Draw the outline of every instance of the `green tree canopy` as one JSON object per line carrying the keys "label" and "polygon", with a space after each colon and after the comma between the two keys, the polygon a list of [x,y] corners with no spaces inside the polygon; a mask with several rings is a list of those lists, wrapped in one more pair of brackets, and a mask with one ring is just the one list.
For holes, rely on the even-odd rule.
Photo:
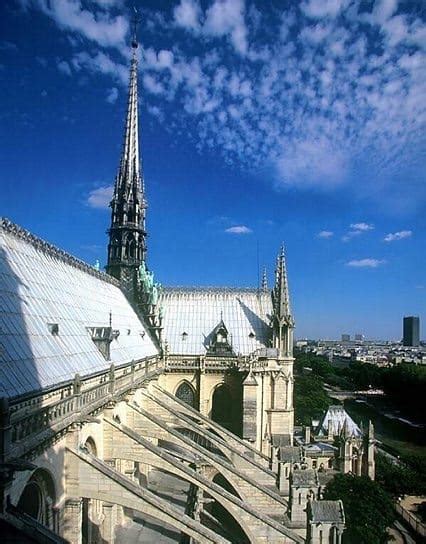
{"label": "green tree canopy", "polygon": [[330,500],[342,499],[344,507],[346,523],[346,529],[343,535],[343,544],[382,544],[388,541],[386,530],[394,521],[395,513],[392,501],[389,496],[378,483],[365,476],[359,477],[348,474],[337,474],[325,489],[324,498]]}
{"label": "green tree canopy", "polygon": [[376,481],[382,485],[394,498],[405,494],[422,495],[426,493],[426,464],[424,459],[412,456],[403,459],[401,463],[397,465],[381,454],[377,452],[376,457]]}
{"label": "green tree canopy", "polygon": [[319,419],[333,402],[324,391],[322,380],[316,376],[307,374],[308,375],[300,375],[295,377],[294,399],[295,419],[298,425],[311,425],[312,419]]}

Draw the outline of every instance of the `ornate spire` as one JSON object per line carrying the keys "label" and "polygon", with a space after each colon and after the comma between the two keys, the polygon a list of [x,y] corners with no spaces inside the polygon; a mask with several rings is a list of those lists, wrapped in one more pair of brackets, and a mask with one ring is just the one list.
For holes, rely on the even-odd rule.
{"label": "ornate spire", "polygon": [[273,306],[273,340],[274,346],[280,350],[281,354],[287,357],[291,357],[293,350],[293,335],[294,321],[291,314],[290,302],[288,284],[284,247],[283,245],[277,258],[277,262],[275,274],[275,285],[272,292]]}
{"label": "ornate spire", "polygon": [[282,244],[281,250],[277,258],[276,273],[276,279],[274,289],[274,307],[276,315],[281,318],[287,318],[291,316],[291,312],[289,294],[287,274],[284,247]]}
{"label": "ornate spire", "polygon": [[131,44],[132,52],[128,93],[128,101],[124,135],[124,142],[118,171],[115,181],[114,193],[110,205],[112,209],[111,220],[111,226],[108,232],[110,238],[108,248],[108,262],[107,269],[108,273],[116,277],[126,284],[134,281],[135,272],[145,259],[146,249],[145,214],[146,204],[144,194],[144,186],[139,154],[138,109],[138,91],[137,87],[138,65],[137,55],[138,43],[136,37],[136,30],[138,21],[136,17],[133,21],[133,27]]}

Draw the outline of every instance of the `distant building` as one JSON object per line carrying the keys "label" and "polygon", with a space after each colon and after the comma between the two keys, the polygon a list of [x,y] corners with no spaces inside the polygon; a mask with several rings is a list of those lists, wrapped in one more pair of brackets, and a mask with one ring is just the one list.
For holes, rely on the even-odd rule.
{"label": "distant building", "polygon": [[350,342],[351,338],[350,339],[350,334],[342,334],[341,337],[341,341],[344,342]]}
{"label": "distant building", "polygon": [[364,341],[364,336],[365,335],[357,333],[359,334],[355,334],[355,341],[360,341],[360,342]]}
{"label": "distant building", "polygon": [[419,346],[420,340],[420,321],[419,317],[415,316],[405,316],[403,319],[403,345],[406,346],[416,347]]}

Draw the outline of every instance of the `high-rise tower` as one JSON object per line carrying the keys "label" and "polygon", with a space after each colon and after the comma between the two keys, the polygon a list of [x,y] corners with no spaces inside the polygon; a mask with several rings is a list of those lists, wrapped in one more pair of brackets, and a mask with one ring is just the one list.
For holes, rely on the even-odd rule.
{"label": "high-rise tower", "polygon": [[126,290],[131,293],[134,287],[139,266],[145,261],[146,247],[145,215],[146,205],[142,170],[139,155],[137,74],[138,68],[137,54],[138,44],[134,31],[131,44],[132,50],[128,96],[127,114],[125,123],[124,142],[118,172],[116,177],[114,191],[110,206],[112,210],[111,217],[111,225],[108,231],[109,237],[107,272],[121,281]]}
{"label": "high-rise tower", "polygon": [[418,347],[420,343],[420,320],[418,316],[407,316],[403,318],[403,345],[405,346]]}

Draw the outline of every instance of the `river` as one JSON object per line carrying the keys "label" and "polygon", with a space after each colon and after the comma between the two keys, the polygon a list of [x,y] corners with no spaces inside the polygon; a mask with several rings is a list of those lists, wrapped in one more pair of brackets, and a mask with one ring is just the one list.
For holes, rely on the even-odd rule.
{"label": "river", "polygon": [[376,434],[376,438],[383,443],[384,448],[397,455],[406,454],[419,455],[426,458],[426,425],[424,421],[418,421],[404,413],[401,409],[392,404],[386,397],[369,397],[361,396],[354,399],[348,399],[343,402],[346,410],[349,414],[359,425],[362,422],[366,426],[369,419],[373,422]]}

